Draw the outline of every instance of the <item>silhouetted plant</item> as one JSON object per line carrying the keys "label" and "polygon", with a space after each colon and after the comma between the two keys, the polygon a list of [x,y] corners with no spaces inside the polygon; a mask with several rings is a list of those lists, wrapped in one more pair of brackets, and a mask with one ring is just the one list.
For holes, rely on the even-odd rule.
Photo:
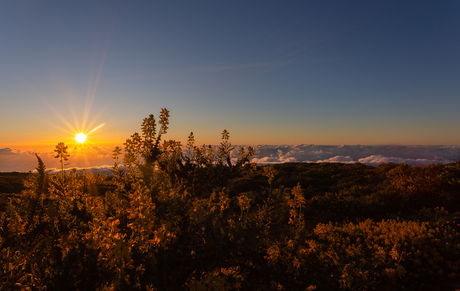
{"label": "silhouetted plant", "polygon": [[39,176],[38,181],[38,190],[37,190],[40,195],[46,190],[46,188],[48,180],[48,175],[49,171],[46,170],[46,167],[42,160],[37,154],[34,155],[36,156],[38,161],[38,166],[34,169],[36,169]]}
{"label": "silhouetted plant", "polygon": [[223,165],[226,163],[227,166],[231,167],[232,165],[230,156],[231,152],[234,148],[229,140],[230,136],[228,131],[224,129],[222,133],[222,140],[221,145],[218,150],[218,154],[217,163],[219,165]]}
{"label": "silhouetted plant", "polygon": [[70,155],[67,150],[68,148],[63,142],[59,142],[54,151],[56,154],[55,158],[57,158],[60,160],[61,168],[61,172],[63,180],[64,178],[64,165],[69,165],[64,162],[67,161],[70,156]]}

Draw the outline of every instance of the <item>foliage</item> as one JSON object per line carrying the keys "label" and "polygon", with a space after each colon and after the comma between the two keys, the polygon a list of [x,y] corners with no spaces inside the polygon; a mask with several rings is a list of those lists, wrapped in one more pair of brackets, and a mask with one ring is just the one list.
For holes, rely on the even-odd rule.
{"label": "foliage", "polygon": [[[70,156],[70,155],[67,150],[68,148],[63,142],[59,142],[54,151],[56,154],[55,158],[56,158],[60,159],[61,167],[61,171],[63,179],[64,177],[64,165],[68,165],[64,162],[67,161]],[[40,158],[37,155],[37,157],[39,161],[39,167],[41,167],[40,163],[41,164],[43,164]]]}
{"label": "foliage", "polygon": [[62,169],[66,160],[65,145],[60,143],[56,150],[62,166],[60,175],[50,174],[38,155],[37,173],[31,173],[24,182],[24,190],[16,199],[10,198],[0,220],[0,285],[3,290],[26,289],[46,290],[378,290],[418,290],[460,280],[460,239],[458,219],[460,208],[460,163],[411,167],[407,165],[385,164],[375,168],[359,164],[284,164],[259,167],[249,162],[255,150],[240,148],[238,159],[233,159],[229,131],[223,130],[221,146],[216,151],[210,146],[197,146],[192,132],[185,146],[174,140],[161,140],[168,130],[169,110],[161,109],[158,129],[153,114],[143,120],[141,134],[134,133],[126,142],[123,149],[116,147],[113,152],[112,176]]}

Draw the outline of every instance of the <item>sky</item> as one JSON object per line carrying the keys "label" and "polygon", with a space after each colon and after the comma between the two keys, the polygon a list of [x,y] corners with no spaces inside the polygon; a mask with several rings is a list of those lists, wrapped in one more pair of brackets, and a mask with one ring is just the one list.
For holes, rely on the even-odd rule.
{"label": "sky", "polygon": [[[142,120],[150,114],[158,116],[162,107],[171,111],[170,130],[163,138],[184,141],[193,130],[197,144],[220,144],[222,129],[228,129],[232,144],[263,145],[267,148],[280,145],[383,146],[448,146],[455,149],[460,142],[460,1],[176,1],[19,1],[6,0],[0,8],[0,171],[23,169],[19,157],[28,156],[32,161],[36,152],[52,158],[54,146],[63,141],[75,150],[74,136],[78,132],[88,133],[87,150],[74,153],[73,165],[96,166],[109,162],[111,148],[120,145],[135,132],[139,132]],[[341,152],[340,157],[351,156]]]}

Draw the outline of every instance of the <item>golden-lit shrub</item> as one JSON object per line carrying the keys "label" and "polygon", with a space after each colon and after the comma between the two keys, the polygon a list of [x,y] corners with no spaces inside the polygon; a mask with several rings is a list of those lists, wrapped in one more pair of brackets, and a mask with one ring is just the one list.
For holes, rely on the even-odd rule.
{"label": "golden-lit shrub", "polygon": [[[102,290],[314,290],[381,290],[385,288],[416,290],[441,282],[458,282],[460,274],[460,240],[458,218],[460,207],[452,202],[459,201],[460,164],[413,167],[406,165],[387,164],[374,168],[363,165],[317,164],[289,164],[260,167],[248,162],[254,152],[252,148],[240,149],[238,159],[230,159],[232,151],[228,130],[223,132],[221,146],[216,151],[210,146],[195,146],[192,133],[185,147],[173,140],[160,143],[162,135],[167,133],[170,112],[163,108],[160,115],[160,130],[156,130],[156,122],[152,114],[143,121],[141,134],[135,133],[125,142],[123,164],[120,148],[115,148],[112,176],[61,169],[60,174],[49,174],[39,156],[37,171],[24,182],[25,190],[15,199],[11,198],[4,211],[0,213],[0,285],[3,289]],[[63,144],[57,148],[63,166],[66,157]],[[447,206],[453,211],[449,212],[437,206]]]}

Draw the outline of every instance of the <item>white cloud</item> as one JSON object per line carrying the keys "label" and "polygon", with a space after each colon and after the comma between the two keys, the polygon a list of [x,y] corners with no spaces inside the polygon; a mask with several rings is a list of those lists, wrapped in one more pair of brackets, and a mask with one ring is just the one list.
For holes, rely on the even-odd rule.
{"label": "white cloud", "polygon": [[[263,146],[259,146],[255,148],[256,150],[256,156],[250,161],[259,164],[266,164],[281,163],[298,162],[297,158],[296,158],[291,155],[295,152],[292,152],[287,148],[283,146],[279,147]],[[268,151],[267,156],[263,156],[263,151]]]}
{"label": "white cloud", "polygon": [[380,155],[373,155],[368,157],[360,159],[359,160],[360,163],[376,166],[383,163],[389,163],[387,162],[398,163],[406,163],[412,165],[424,165],[435,164],[440,162],[439,160],[419,159],[407,159],[395,157],[387,157]]}
{"label": "white cloud", "polygon": [[250,161],[259,164],[265,164],[282,163],[297,162],[297,160],[293,157],[283,158],[285,157],[265,157],[261,158],[255,158]]}
{"label": "white cloud", "polygon": [[322,162],[331,163],[357,163],[349,156],[336,156],[328,159],[315,161],[318,163],[324,163]]}
{"label": "white cloud", "polygon": [[[255,150],[255,155],[250,161],[261,165],[265,164],[299,162],[314,162],[363,163],[370,165],[377,165],[381,163],[391,162],[398,163],[407,163],[413,165],[423,165],[435,163],[449,163],[453,161],[460,160],[460,146],[395,146],[391,145],[379,146],[351,145],[340,145],[336,146],[324,145],[301,144],[297,145],[251,145]],[[247,148],[249,145],[235,145],[231,156],[234,163],[239,157],[238,152],[241,147]],[[216,152],[219,146],[213,146]]]}
{"label": "white cloud", "polygon": [[255,146],[256,153],[252,161],[259,164],[291,162],[329,162],[352,163],[358,162],[376,166],[377,164],[390,162],[399,163],[407,163],[413,165],[425,165],[435,163],[449,163],[453,161],[460,160],[460,146],[400,146],[388,145],[384,146],[346,145],[333,146],[323,145],[302,144],[300,145],[263,145]]}
{"label": "white cloud", "polygon": [[[42,159],[48,169],[60,169],[61,166],[59,160],[55,158],[55,154],[53,150],[41,151],[17,150],[19,149],[2,148],[4,149],[0,149],[0,172],[12,172],[10,171],[26,172],[34,170],[38,163],[37,159],[35,155],[36,153]],[[78,148],[69,148],[70,158],[66,163],[69,163],[68,167],[82,168],[97,167],[108,165],[113,165],[113,160],[111,156],[113,148],[95,147],[88,147],[83,150]]]}
{"label": "white cloud", "polygon": [[[296,162],[317,162],[362,163],[375,166],[379,164],[388,162],[399,163],[407,163],[413,165],[425,165],[435,163],[449,163],[460,159],[460,146],[395,146],[391,145],[383,146],[346,145],[334,146],[322,145],[302,144],[300,145],[260,145],[254,146],[255,154],[251,161],[262,165],[266,164]],[[0,151],[0,171],[5,172],[15,171],[26,172],[33,170],[37,165],[36,153],[42,158],[48,169],[60,169],[59,161],[55,158],[53,150],[39,152],[37,151],[25,151],[3,147]],[[80,152],[78,148],[70,148],[69,168],[88,169],[100,169],[106,171],[114,164],[111,157],[113,148],[97,147],[90,147]],[[239,158],[238,153],[240,146],[236,146],[231,157],[234,162]],[[246,149],[248,145],[243,145]]]}

